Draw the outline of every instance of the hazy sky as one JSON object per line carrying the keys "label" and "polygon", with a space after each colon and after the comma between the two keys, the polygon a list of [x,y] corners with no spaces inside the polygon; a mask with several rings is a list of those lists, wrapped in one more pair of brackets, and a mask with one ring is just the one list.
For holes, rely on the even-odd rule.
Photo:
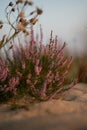
{"label": "hazy sky", "polygon": [[[40,23],[42,25],[45,39],[48,39],[49,34],[52,29],[54,31],[54,35],[58,35],[59,37],[67,42],[68,42],[69,46],[71,46],[72,48],[73,43],[73,41],[76,46],[78,46],[76,47],[81,49],[79,50],[83,50],[82,46],[87,39],[86,37],[87,33],[87,0],[33,0],[33,1],[37,7],[38,6],[42,8],[44,12],[42,16],[41,16],[38,24],[37,25],[38,28]],[[0,18],[4,18],[3,13],[4,12],[3,10],[9,2],[10,0],[0,0]],[[13,1],[15,0],[12,0]]]}

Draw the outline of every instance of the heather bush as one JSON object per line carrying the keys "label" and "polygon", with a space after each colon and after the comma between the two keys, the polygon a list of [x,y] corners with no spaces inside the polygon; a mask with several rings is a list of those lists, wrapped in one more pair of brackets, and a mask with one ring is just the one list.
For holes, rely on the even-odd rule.
{"label": "heather bush", "polygon": [[[19,95],[23,94],[25,95],[27,94],[32,96],[40,100],[46,100],[54,98],[56,95],[57,94],[66,90],[67,88],[64,87],[66,80],[68,73],[69,75],[69,71],[72,61],[72,57],[68,58],[65,56],[64,51],[66,45],[64,42],[64,44],[60,46],[58,43],[57,37],[53,38],[52,35],[52,31],[51,33],[50,40],[48,44],[44,45],[42,41],[42,32],[41,34],[41,38],[39,42],[36,41],[34,37],[34,32],[32,27],[31,29],[31,36],[29,40],[25,41],[25,45],[23,48],[22,44],[16,45],[11,49],[12,53],[12,58],[9,58],[9,55],[7,51],[5,49],[5,53],[7,58],[6,63],[3,67],[3,69],[1,69],[2,73],[0,73],[1,83],[0,91],[5,93],[10,92],[14,95]],[[71,88],[74,84],[74,82],[73,81],[69,87]]]}

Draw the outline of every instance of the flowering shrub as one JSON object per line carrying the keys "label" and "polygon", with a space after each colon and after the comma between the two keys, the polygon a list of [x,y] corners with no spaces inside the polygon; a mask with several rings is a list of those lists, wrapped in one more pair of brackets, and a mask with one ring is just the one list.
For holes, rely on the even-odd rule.
{"label": "flowering shrub", "polygon": [[[62,87],[64,86],[65,80],[69,72],[70,67],[72,62],[72,57],[68,58],[65,56],[64,51],[66,45],[65,43],[60,47],[59,42],[58,44],[57,35],[54,39],[51,32],[50,40],[48,44],[44,45],[43,42],[43,38],[42,29],[40,28],[41,35],[40,37],[40,41],[36,40],[34,36],[34,34],[33,27],[38,20],[38,16],[42,14],[43,11],[39,8],[37,8],[33,11],[28,14],[26,14],[25,10],[27,6],[29,7],[33,5],[33,1],[23,0],[16,0],[14,3],[12,2],[9,3],[5,11],[7,22],[10,26],[11,28],[8,35],[3,35],[2,39],[0,41],[0,49],[2,48],[8,43],[13,40],[13,44],[9,47],[9,51],[12,51],[12,57],[11,59],[6,49],[4,52],[6,55],[6,60],[5,60],[0,57],[0,101],[3,99],[7,99],[15,95],[19,95],[23,93],[31,95],[40,100],[46,100],[54,98],[56,94],[65,90],[66,88]],[[20,33],[24,34],[24,36],[29,35],[30,35],[30,39],[26,40],[25,38],[25,45],[23,48],[22,44],[16,45],[14,43],[14,38]],[[16,14],[16,18],[12,21],[11,22],[11,17],[14,13]],[[3,23],[4,22],[0,21],[0,29],[4,28],[3,27]],[[28,31],[28,27],[29,29],[31,26],[31,31]],[[74,82],[69,86],[72,87],[74,83]],[[27,16],[29,16],[32,18],[27,18]]]}
{"label": "flowering shrub", "polygon": [[36,97],[37,99],[44,100],[50,99],[56,97],[54,96],[60,92],[64,91],[65,88],[63,87],[64,85],[65,80],[69,72],[70,67],[72,62],[72,57],[68,58],[65,56],[64,51],[66,44],[64,43],[60,48],[58,43],[57,36],[54,40],[52,37],[52,32],[49,44],[44,45],[41,38],[40,42],[35,41],[33,29],[31,29],[31,37],[29,41],[26,41],[25,46],[19,45],[20,46],[16,45],[13,49],[12,47],[12,55],[13,55],[12,59],[8,58],[9,57],[7,53],[8,52],[5,52],[7,57],[7,61],[6,61],[8,66],[4,65],[5,64],[3,60],[0,65],[0,67],[3,63],[3,69],[1,69],[2,73],[0,73],[1,84],[2,82],[3,86],[3,88],[1,85],[0,89],[1,87],[0,91],[5,91],[5,93],[9,91],[13,93],[14,94],[18,94],[25,91],[32,96]]}

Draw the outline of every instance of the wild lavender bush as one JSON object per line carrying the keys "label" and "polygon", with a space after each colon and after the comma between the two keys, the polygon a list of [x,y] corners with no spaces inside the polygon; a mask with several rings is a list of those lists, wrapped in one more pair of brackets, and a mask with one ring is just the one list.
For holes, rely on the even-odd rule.
{"label": "wild lavender bush", "polygon": [[[14,48],[12,48],[12,59],[10,58],[9,57],[8,53],[5,51],[7,59],[6,61],[1,60],[0,63],[0,72],[1,70],[0,77],[0,85],[1,83],[0,89],[0,93],[2,93],[2,91],[5,95],[9,92],[13,95],[19,95],[23,93],[24,95],[28,94],[40,100],[46,100],[54,98],[58,93],[62,92],[66,89],[64,86],[65,81],[68,74],[69,74],[69,70],[72,62],[72,57],[68,58],[65,56],[64,51],[66,45],[65,43],[60,47],[59,43],[58,42],[57,37],[53,39],[52,35],[52,31],[51,33],[50,40],[48,44],[44,45],[42,41],[42,33],[41,36],[41,40],[38,42],[34,37],[34,32],[32,27],[31,32],[31,36],[29,40],[25,42],[25,46],[19,45],[14,46]],[[74,83],[73,81],[70,86],[71,88],[74,84]]]}

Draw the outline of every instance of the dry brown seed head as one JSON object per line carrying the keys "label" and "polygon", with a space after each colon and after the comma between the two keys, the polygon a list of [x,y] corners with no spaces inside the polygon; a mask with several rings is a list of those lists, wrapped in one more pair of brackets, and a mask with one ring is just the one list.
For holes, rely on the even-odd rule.
{"label": "dry brown seed head", "polygon": [[31,1],[26,0],[25,3],[25,5],[30,5],[31,7],[34,3]]}
{"label": "dry brown seed head", "polygon": [[22,18],[24,17],[24,12],[20,12],[19,17],[23,17]]}
{"label": "dry brown seed head", "polygon": [[34,3],[32,1],[29,1],[28,3],[31,7]]}
{"label": "dry brown seed head", "polygon": [[22,25],[26,26],[27,22],[27,20],[23,18],[21,18],[20,21]]}
{"label": "dry brown seed head", "polygon": [[26,0],[24,4],[25,5],[29,4],[28,3],[28,0]]}
{"label": "dry brown seed head", "polygon": [[37,8],[37,14],[40,15],[43,13],[43,10],[39,8]]}
{"label": "dry brown seed head", "polygon": [[13,2],[10,2],[8,6],[13,6]]}
{"label": "dry brown seed head", "polygon": [[11,11],[14,12],[15,12],[15,8],[12,8]]}
{"label": "dry brown seed head", "polygon": [[33,22],[35,18],[31,18],[30,21],[31,24]]}
{"label": "dry brown seed head", "polygon": [[30,23],[34,25],[38,20],[39,19],[33,18],[31,20],[30,18]]}
{"label": "dry brown seed head", "polygon": [[25,30],[24,28],[23,33],[26,33],[26,29]]}
{"label": "dry brown seed head", "polygon": [[23,33],[25,33],[27,35],[31,34],[25,29],[24,28]]}
{"label": "dry brown seed head", "polygon": [[20,25],[19,24],[17,28],[19,28],[17,29],[23,31],[24,30],[24,26],[21,24]]}
{"label": "dry brown seed head", "polygon": [[23,3],[23,0],[17,0],[16,3],[16,4]]}

